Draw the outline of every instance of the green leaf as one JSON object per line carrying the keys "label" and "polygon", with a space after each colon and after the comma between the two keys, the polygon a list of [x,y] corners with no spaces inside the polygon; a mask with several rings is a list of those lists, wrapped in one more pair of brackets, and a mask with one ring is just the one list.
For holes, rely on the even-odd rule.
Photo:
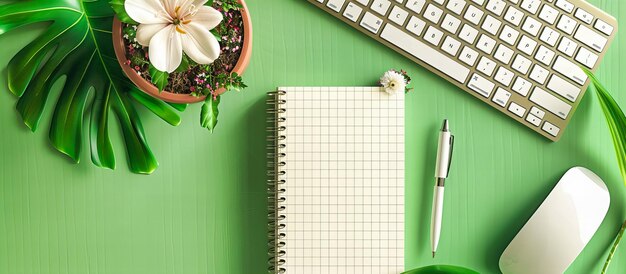
{"label": "green leaf", "polygon": [[124,6],[125,0],[113,0],[109,2],[109,3],[116,14],[118,19],[122,22],[130,24],[134,24],[137,25],[138,23],[131,18],[127,13]]}
{"label": "green leaf", "polygon": [[473,270],[462,267],[453,266],[447,265],[432,265],[428,266],[403,272],[402,274],[480,274]]}
{"label": "green leaf", "polygon": [[620,107],[607,90],[589,70],[582,68],[591,79],[604,114],[609,128],[616,152],[619,167],[624,184],[626,185],[626,117]]}
{"label": "green leaf", "polygon": [[139,103],[158,116],[166,122],[174,126],[178,126],[181,122],[180,116],[174,111],[174,107],[164,102],[153,97],[148,95],[137,88],[133,88],[130,93],[133,99]]}
{"label": "green leaf", "polygon": [[[590,71],[584,67],[582,68],[592,81],[591,89],[595,89],[598,98],[609,128],[616,153],[622,179],[626,186],[626,117],[620,107],[604,86],[599,81],[595,75]],[[617,235],[601,272],[602,274],[606,273],[614,256],[616,250],[621,242],[624,232],[626,229],[626,220]]]}
{"label": "green leaf", "polygon": [[149,71],[151,78],[151,82],[158,88],[159,92],[163,91],[168,84],[169,73],[160,71],[159,70],[155,68],[151,63],[149,67]]}
{"label": "green leaf", "polygon": [[188,105],[189,104],[183,104],[171,103],[167,102],[168,106],[169,105],[180,112],[181,112],[185,111]]}
{"label": "green leaf", "polygon": [[183,55],[181,63],[177,69],[176,68],[175,72],[186,72],[189,68],[190,65],[188,57],[185,55]]}
{"label": "green leaf", "polygon": [[212,134],[217,124],[219,112],[218,108],[221,98],[222,97],[218,96],[214,100],[213,95],[209,94],[202,107],[201,116],[201,123],[202,127],[207,128]]}
{"label": "green leaf", "polygon": [[[28,1],[10,0],[8,4],[0,5],[0,35],[22,26],[47,22],[46,30],[16,54],[10,61],[7,67],[9,90],[18,97],[17,110],[26,125],[34,132],[38,129],[44,109],[53,105],[54,109],[50,127],[49,138],[55,148],[76,162],[80,161],[83,127],[83,118],[89,117],[89,136],[92,162],[99,167],[114,169],[116,161],[109,135],[109,122],[114,115],[121,125],[131,172],[150,174],[159,166],[147,143],[139,116],[131,99],[143,105],[171,124],[178,124],[176,113],[153,100],[131,95],[134,86],[124,75],[115,56],[112,44],[112,22],[115,12],[106,0],[46,0]],[[61,94],[58,98],[50,98],[50,91],[53,85],[64,76],[66,77]]]}
{"label": "green leaf", "polygon": [[222,36],[218,33],[216,29],[213,29],[210,31],[217,40],[218,42],[222,42]]}

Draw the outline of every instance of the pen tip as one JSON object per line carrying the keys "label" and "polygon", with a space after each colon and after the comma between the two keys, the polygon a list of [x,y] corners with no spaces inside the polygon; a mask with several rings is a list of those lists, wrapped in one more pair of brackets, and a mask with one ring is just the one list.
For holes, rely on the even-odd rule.
{"label": "pen tip", "polygon": [[433,250],[432,254],[432,258],[436,257],[435,256],[435,252]]}
{"label": "pen tip", "polygon": [[449,124],[448,119],[444,119],[443,123],[442,128],[441,130],[445,132],[449,131]]}

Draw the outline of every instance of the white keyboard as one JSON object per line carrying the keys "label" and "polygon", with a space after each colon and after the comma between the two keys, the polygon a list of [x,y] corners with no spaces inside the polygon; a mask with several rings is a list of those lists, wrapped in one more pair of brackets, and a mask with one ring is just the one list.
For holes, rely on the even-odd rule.
{"label": "white keyboard", "polygon": [[312,3],[444,78],[497,109],[553,141],[560,139],[590,81],[580,66],[595,71],[617,32],[617,23],[615,19],[586,2],[578,0],[317,0],[308,0]]}

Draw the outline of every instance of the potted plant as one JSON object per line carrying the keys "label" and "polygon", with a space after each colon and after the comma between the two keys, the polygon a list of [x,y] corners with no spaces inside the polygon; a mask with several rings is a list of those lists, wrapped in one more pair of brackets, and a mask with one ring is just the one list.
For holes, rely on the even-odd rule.
{"label": "potted plant", "polygon": [[117,15],[113,23],[113,43],[117,59],[127,77],[142,91],[154,97],[170,103],[190,104],[204,101],[201,116],[201,125],[212,132],[217,124],[218,107],[221,95],[225,92],[233,90],[240,90],[246,87],[241,77],[249,63],[252,46],[252,29],[250,17],[244,0],[165,0],[160,2],[151,0],[118,0],[110,2]]}

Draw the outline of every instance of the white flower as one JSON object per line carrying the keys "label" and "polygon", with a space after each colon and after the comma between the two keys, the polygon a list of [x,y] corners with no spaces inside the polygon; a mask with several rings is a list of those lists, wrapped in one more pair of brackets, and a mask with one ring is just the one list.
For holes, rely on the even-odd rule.
{"label": "white flower", "polygon": [[125,9],[129,16],[139,24],[136,37],[139,44],[149,47],[149,58],[154,67],[161,71],[172,72],[178,68],[181,63],[183,51],[198,64],[210,64],[218,58],[221,50],[219,43],[210,30],[218,26],[223,19],[223,15],[213,8],[205,5],[209,0],[125,0]]}
{"label": "white flower", "polygon": [[386,92],[393,95],[400,92],[404,92],[406,88],[406,84],[405,79],[403,75],[395,71],[388,71],[380,78],[380,83],[383,87]]}

